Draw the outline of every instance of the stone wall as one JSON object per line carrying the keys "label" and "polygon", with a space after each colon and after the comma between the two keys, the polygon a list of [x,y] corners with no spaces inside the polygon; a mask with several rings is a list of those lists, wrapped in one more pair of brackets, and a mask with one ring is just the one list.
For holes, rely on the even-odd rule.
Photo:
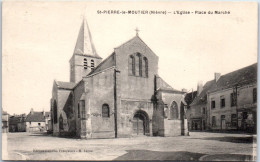
{"label": "stone wall", "polygon": [[[39,127],[43,127],[44,129],[44,130],[41,131],[45,131],[45,126],[45,122],[26,122],[26,132],[40,132],[40,131]],[[40,126],[37,124],[40,123]]]}
{"label": "stone wall", "polygon": [[[131,99],[150,100],[152,96],[154,93],[154,75],[158,73],[158,56],[155,55],[151,50],[139,37],[135,37],[135,38],[124,44],[118,48],[115,49],[116,59],[116,63],[117,69],[121,72],[117,74],[117,81],[119,87],[120,85],[119,90],[118,97],[122,99]],[[137,52],[148,59],[148,77],[141,77],[137,76],[129,75],[129,59],[130,55],[136,54]]]}
{"label": "stone wall", "polygon": [[[87,116],[89,116],[90,121],[86,121],[86,127],[91,130],[91,136],[88,137],[91,138],[113,138],[115,137],[115,133],[114,114],[115,113],[114,108],[114,68],[111,68],[87,78],[86,78],[85,82],[86,92],[85,103]],[[102,114],[102,108],[103,104],[108,104],[109,108],[109,117],[103,117]],[[89,126],[90,122],[91,122],[91,128],[89,128]]]}
{"label": "stone wall", "polygon": [[133,119],[135,114],[139,111],[143,112],[148,115],[149,128],[149,133],[146,133],[146,135],[152,135],[152,129],[150,128],[152,124],[151,119],[152,121],[153,111],[153,104],[148,99],[147,101],[143,100],[133,100],[121,99],[120,106],[119,110],[118,111],[119,116],[118,117],[118,137],[131,137],[133,134]]}
{"label": "stone wall", "polygon": [[[215,130],[224,129],[237,129],[237,127],[235,126],[231,126],[231,118],[232,114],[236,115],[238,118],[237,109],[240,109],[240,107],[244,107],[244,105],[248,105],[249,107],[254,104],[253,101],[253,88],[256,88],[256,85],[246,85],[248,86],[239,87],[238,90],[237,106],[231,106],[231,98],[230,96],[232,92],[233,94],[233,89],[231,88],[222,90],[215,92],[209,93],[209,98],[208,111],[210,111],[210,119],[208,123],[209,124],[211,129],[217,129]],[[225,107],[221,107],[220,102],[220,98],[221,96],[225,98]],[[212,109],[211,106],[211,100],[214,99],[216,104],[216,107]],[[212,116],[215,116],[216,120],[216,124],[214,127],[212,124]],[[222,122],[221,115],[225,115],[225,122]]]}
{"label": "stone wall", "polygon": [[164,119],[164,136],[180,136],[181,134],[181,122],[183,121],[179,120],[174,120]]}
{"label": "stone wall", "polygon": [[76,87],[75,87],[73,91],[74,95],[74,104],[73,102],[74,112],[75,123],[76,129],[76,136],[79,137],[81,136],[81,120],[79,116],[77,115],[79,114],[78,110],[78,106],[80,99],[83,94],[85,90],[85,85],[83,80],[81,81],[80,81]]}
{"label": "stone wall", "polygon": [[[53,121],[53,134],[54,136],[65,135],[71,135],[75,133],[75,122],[73,106],[73,93],[71,90],[58,88],[55,82],[54,83],[52,93],[51,105],[52,119],[50,120],[54,121],[54,104],[56,101],[57,109],[57,123],[54,123]],[[59,122],[62,121],[62,123]]]}
{"label": "stone wall", "polygon": [[[181,103],[185,104],[184,97],[184,93],[178,92],[165,92],[159,91],[157,95],[159,100],[157,111],[157,117],[155,121],[154,121],[156,126],[155,130],[159,131],[157,132],[159,136],[177,136],[184,135],[187,128],[187,122],[184,123],[184,107]],[[174,102],[178,103],[177,104],[178,110],[178,118],[176,119],[171,119],[170,116],[170,112],[171,104]]]}
{"label": "stone wall", "polygon": [[[94,67],[95,67],[103,60],[99,58],[90,57],[78,54],[74,54],[71,59],[70,62],[70,67],[71,71],[70,72],[70,82],[72,82],[76,83],[82,80],[83,77],[87,75],[87,74],[91,72],[91,60],[94,60]],[[88,59],[87,60],[87,65],[89,66],[86,70],[84,67],[84,58]]]}
{"label": "stone wall", "polygon": [[[149,135],[152,135],[152,128],[153,106],[151,100],[154,93],[154,77],[158,72],[158,57],[152,51],[139,37],[135,37],[126,43],[115,49],[116,63],[117,69],[121,72],[116,74],[117,76],[117,94],[118,114],[117,112],[118,120],[118,137],[127,137],[132,136],[133,126],[132,121],[136,111],[140,110],[148,114],[149,118]],[[136,76],[129,74],[129,61],[130,55],[134,55],[137,53],[141,53],[142,57],[146,57],[148,61],[148,77],[142,76]],[[136,74],[138,72],[137,59],[136,60]]]}

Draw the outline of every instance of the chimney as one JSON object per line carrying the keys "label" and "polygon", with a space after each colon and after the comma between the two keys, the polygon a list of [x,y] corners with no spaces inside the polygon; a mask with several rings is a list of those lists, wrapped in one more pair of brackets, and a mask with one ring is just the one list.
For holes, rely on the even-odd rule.
{"label": "chimney", "polygon": [[213,74],[215,75],[215,82],[217,82],[221,75],[221,73],[217,73]]}
{"label": "chimney", "polygon": [[33,108],[31,108],[30,112],[32,115],[34,111]]}
{"label": "chimney", "polygon": [[187,89],[183,88],[182,91],[183,92],[187,93]]}
{"label": "chimney", "polygon": [[198,81],[197,88],[197,96],[199,96],[203,89],[203,82],[202,81]]}

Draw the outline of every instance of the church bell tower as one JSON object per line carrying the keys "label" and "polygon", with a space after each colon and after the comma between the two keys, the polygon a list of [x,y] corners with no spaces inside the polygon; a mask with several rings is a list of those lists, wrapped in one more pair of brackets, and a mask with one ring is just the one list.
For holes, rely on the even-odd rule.
{"label": "church bell tower", "polygon": [[84,17],[78,36],[76,44],[73,55],[70,60],[70,82],[74,82],[75,83],[79,82],[82,78],[84,76],[88,75],[102,60],[102,59],[96,52],[95,46],[94,45],[86,18]]}

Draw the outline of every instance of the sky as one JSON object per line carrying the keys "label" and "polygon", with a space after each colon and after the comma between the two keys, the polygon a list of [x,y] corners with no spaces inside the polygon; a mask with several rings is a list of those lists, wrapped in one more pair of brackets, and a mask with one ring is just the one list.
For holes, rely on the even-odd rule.
{"label": "sky", "polygon": [[[139,35],[144,42],[150,47],[159,58],[159,75],[174,88],[180,90],[184,88],[189,91],[196,90],[198,81],[206,82],[213,79],[215,72],[225,74],[257,62],[257,3],[241,2],[149,2],[86,2],[82,1],[74,2],[19,2],[13,1],[9,2],[3,2],[2,7],[2,97],[2,108],[10,114],[28,113],[32,107],[35,111],[49,111],[54,78],[59,81],[69,81],[69,60],[73,53],[81,23],[85,14],[98,55],[104,59],[113,52],[114,48],[134,37],[136,26],[140,30]],[[166,11],[166,14],[98,14],[98,10],[102,11],[107,10],[134,11],[138,10],[147,11]],[[230,11],[230,14],[194,14],[196,11]],[[192,14],[173,14],[174,11],[186,11],[195,12]]]}

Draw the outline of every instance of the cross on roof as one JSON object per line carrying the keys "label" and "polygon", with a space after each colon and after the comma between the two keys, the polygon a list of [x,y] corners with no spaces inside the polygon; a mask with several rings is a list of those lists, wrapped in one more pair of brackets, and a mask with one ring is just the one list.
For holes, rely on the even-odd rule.
{"label": "cross on roof", "polygon": [[136,34],[138,37],[138,32],[140,31],[136,26],[135,32],[136,30]]}

